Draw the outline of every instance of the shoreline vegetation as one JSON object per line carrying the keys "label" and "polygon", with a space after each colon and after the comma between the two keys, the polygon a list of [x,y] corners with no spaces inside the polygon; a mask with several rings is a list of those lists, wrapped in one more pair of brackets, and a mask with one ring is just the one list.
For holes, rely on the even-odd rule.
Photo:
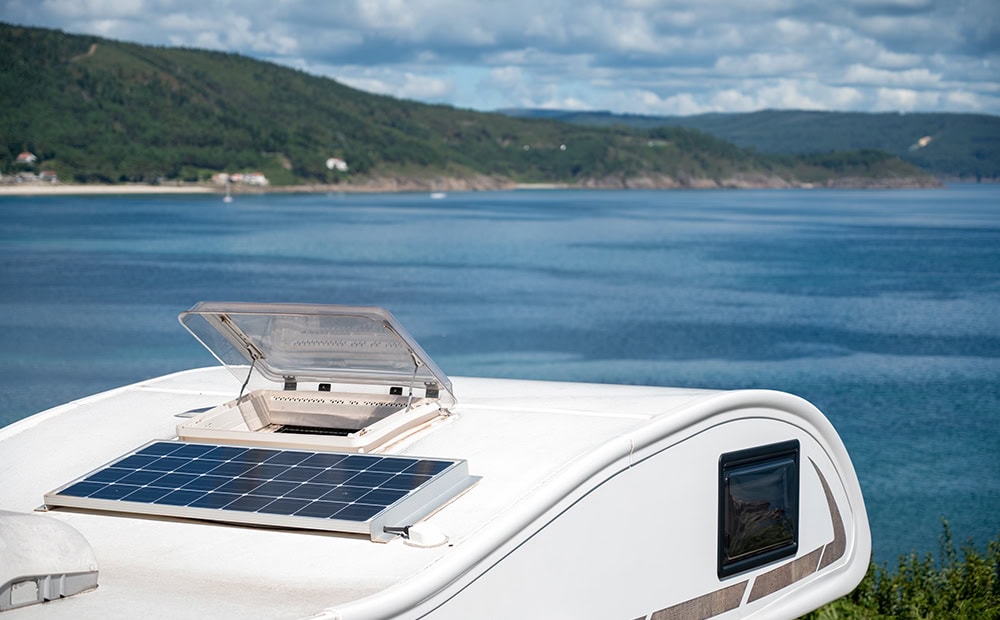
{"label": "shoreline vegetation", "polygon": [[[421,179],[402,177],[374,178],[352,183],[283,185],[263,187],[231,186],[230,190],[233,195],[245,195],[279,193],[404,193],[528,190],[614,190],[629,189],[652,190],[718,189],[914,189],[939,188],[945,185],[939,180],[925,177],[877,179],[865,178],[840,178],[821,183],[796,182],[774,177],[751,176],[726,179],[676,179],[665,176],[648,176],[632,178],[612,178],[589,180],[577,184],[565,183],[518,183],[507,179],[483,176],[471,179],[444,177]],[[136,183],[58,183],[0,183],[0,196],[206,194],[225,194],[226,187],[215,183],[175,182],[158,184]]]}
{"label": "shoreline vegetation", "polygon": [[857,588],[849,594],[803,616],[800,620],[919,620],[930,619],[977,620],[1000,617],[1000,533],[987,543],[984,552],[968,541],[961,545],[961,560],[948,521],[942,518],[942,533],[939,538],[940,548],[938,559],[929,553],[922,557],[914,553],[899,556],[894,570],[886,564],[880,566],[872,562],[866,575]]}

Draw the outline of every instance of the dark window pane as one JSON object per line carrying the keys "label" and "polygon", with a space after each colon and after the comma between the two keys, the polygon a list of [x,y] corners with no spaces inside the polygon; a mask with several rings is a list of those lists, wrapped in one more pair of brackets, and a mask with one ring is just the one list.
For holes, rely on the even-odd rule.
{"label": "dark window pane", "polygon": [[720,459],[719,500],[719,558],[718,571],[720,577],[736,574],[787,557],[794,556],[797,550],[799,491],[799,445],[796,440],[725,454]]}

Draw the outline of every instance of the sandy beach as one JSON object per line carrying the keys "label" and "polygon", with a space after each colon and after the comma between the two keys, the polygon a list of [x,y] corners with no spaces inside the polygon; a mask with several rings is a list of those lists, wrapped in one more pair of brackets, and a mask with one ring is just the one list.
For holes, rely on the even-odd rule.
{"label": "sandy beach", "polygon": [[156,185],[134,184],[112,185],[29,183],[18,183],[16,184],[0,184],[0,196],[95,195],[158,194],[195,194],[219,192],[220,188],[198,185]]}

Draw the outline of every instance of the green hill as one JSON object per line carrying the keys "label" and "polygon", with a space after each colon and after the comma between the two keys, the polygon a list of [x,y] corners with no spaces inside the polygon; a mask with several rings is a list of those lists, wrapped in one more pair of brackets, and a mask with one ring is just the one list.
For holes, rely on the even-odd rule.
{"label": "green hill", "polygon": [[[807,157],[772,156],[746,150],[694,130],[679,128],[588,127],[543,119],[523,119],[430,105],[362,92],[328,79],[233,54],[189,49],[153,47],[0,23],[0,172],[6,175],[26,170],[54,170],[62,181],[113,183],[164,180],[204,181],[216,172],[261,171],[276,185],[331,182],[385,188],[399,188],[450,183],[463,187],[497,187],[512,183],[556,183],[586,187],[706,187],[799,185],[803,184],[899,186],[929,183],[929,177],[893,156],[875,151]],[[347,160],[349,172],[331,172],[324,164],[331,155]],[[35,154],[40,160],[28,168],[14,161],[23,150]]]}
{"label": "green hill", "polygon": [[[546,118],[592,127],[627,126],[647,129],[667,126],[697,129],[745,148],[752,148],[763,153],[786,154],[802,154],[873,149],[889,152],[939,177],[969,180],[1000,180],[1000,117],[980,114],[936,113],[869,113],[765,110],[760,112],[725,114],[716,113],[681,117],[664,117],[614,114],[606,112],[583,112],[540,110],[511,110],[506,113],[519,117]],[[925,136],[930,138],[922,147],[920,142]]]}

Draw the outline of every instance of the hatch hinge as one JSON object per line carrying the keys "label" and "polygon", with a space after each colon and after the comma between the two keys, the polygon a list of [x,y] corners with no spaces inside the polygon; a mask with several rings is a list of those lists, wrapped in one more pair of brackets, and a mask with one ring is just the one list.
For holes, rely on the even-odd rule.
{"label": "hatch hinge", "polygon": [[436,382],[430,381],[425,383],[425,398],[439,398],[440,389],[439,384]]}
{"label": "hatch hinge", "polygon": [[263,352],[251,341],[245,335],[232,321],[227,314],[218,314],[218,320],[227,330],[248,352],[252,361],[260,360],[265,358]]}

